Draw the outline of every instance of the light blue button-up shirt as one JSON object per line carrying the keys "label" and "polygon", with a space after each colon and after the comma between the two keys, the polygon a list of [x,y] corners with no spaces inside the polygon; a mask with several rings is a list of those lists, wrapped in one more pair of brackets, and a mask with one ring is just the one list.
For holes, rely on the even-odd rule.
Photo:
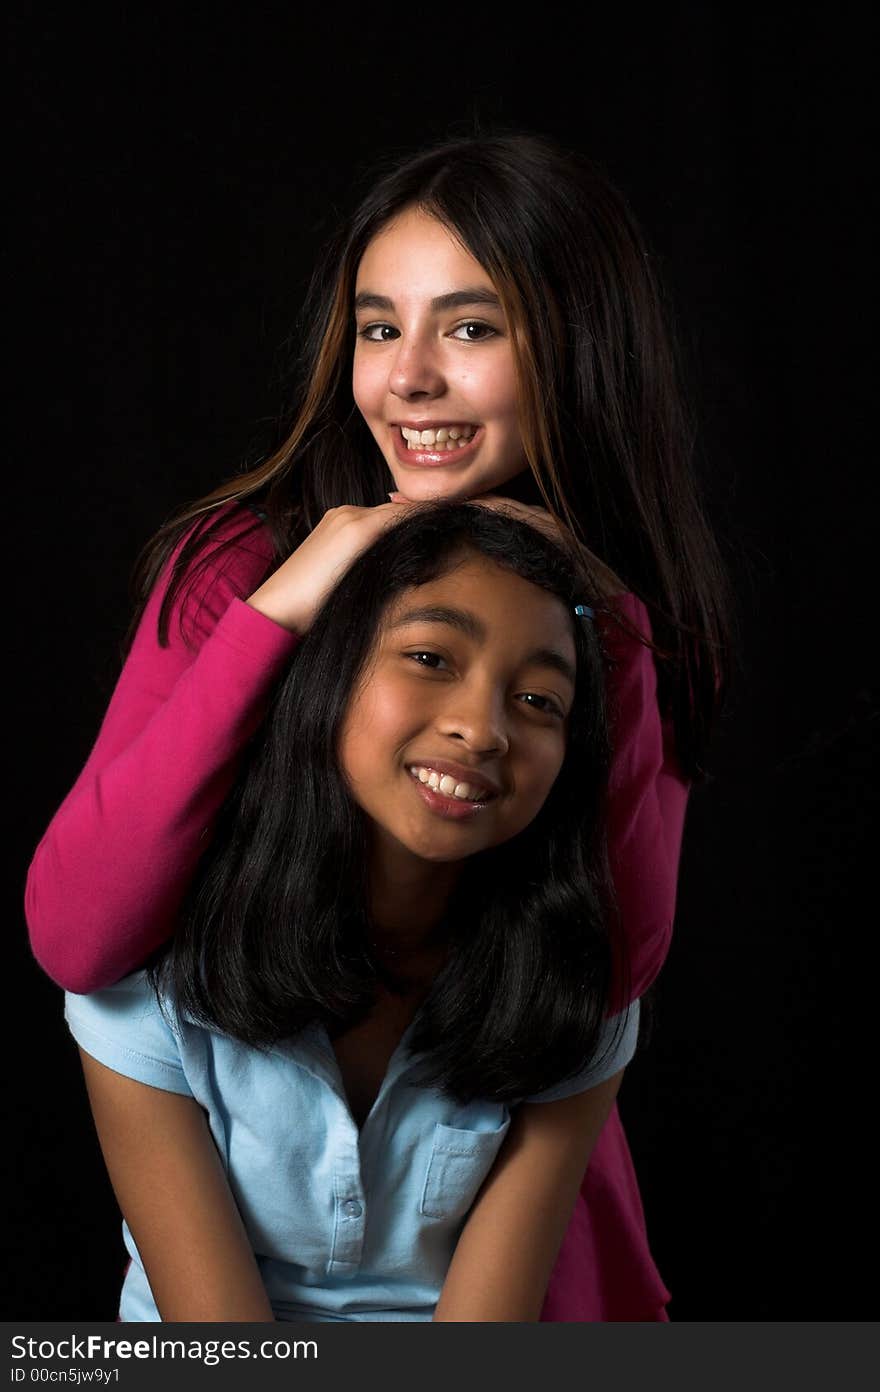
{"label": "light blue button-up shirt", "polygon": [[[84,1051],[116,1072],[165,1091],[192,1096],[204,1109],[278,1320],[430,1321],[467,1214],[498,1152],[516,1106],[482,1100],[462,1105],[437,1089],[414,1085],[412,1074],[421,1057],[407,1049],[413,1021],[393,1055],[376,1099],[360,1131],[351,1114],[333,1049],[324,1027],[313,1023],[299,1037],[263,1052],[177,1017],[170,1005],[162,1012],[142,971],[109,988],[85,997],[67,993],[65,1015],[72,1033]],[[635,1052],[639,1014],[638,1003],[606,1024],[606,1042],[593,1068],[527,1101],[552,1101],[595,1086],[624,1067]],[[124,1241],[132,1259],[123,1286],[119,1316],[125,1321],[158,1321],[160,1317],[130,1230],[123,1224]]]}

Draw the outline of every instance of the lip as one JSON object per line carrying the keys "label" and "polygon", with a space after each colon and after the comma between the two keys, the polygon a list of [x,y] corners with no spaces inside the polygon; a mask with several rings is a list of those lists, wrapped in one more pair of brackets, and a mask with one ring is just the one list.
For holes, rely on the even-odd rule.
{"label": "lip", "polygon": [[485,774],[475,769],[448,759],[415,758],[407,760],[406,768],[409,774],[414,767],[428,768],[442,775],[447,774],[455,779],[457,783],[465,782],[477,788],[491,800],[499,796],[502,790],[498,782]]}
{"label": "lip", "polygon": [[[466,821],[478,816],[491,806],[503,789],[494,779],[463,764],[443,758],[413,758],[406,762],[406,776],[427,809],[434,815],[448,821]],[[412,771],[413,767],[427,767],[440,774],[448,774],[459,782],[467,782],[478,788],[479,792],[488,795],[486,801],[461,800],[431,788],[414,777]]]}
{"label": "lip", "polygon": [[398,427],[405,427],[409,429],[432,429],[447,428],[451,426],[471,425],[477,428],[477,423],[451,418],[446,420],[440,419],[409,420],[403,419],[391,421],[390,425]]}
{"label": "lip", "polygon": [[461,800],[434,790],[408,773],[408,778],[416,793],[431,813],[449,821],[460,821],[472,819],[485,811],[485,809],[492,806],[492,801],[478,802]]}
{"label": "lip", "polygon": [[396,456],[402,464],[420,468],[449,466],[471,457],[483,438],[484,427],[478,426],[474,435],[468,445],[461,447],[456,446],[454,450],[437,450],[427,446],[416,451],[409,448],[403,438],[400,427],[402,425],[412,429],[430,429],[441,428],[442,422],[420,424],[403,421],[392,425],[392,431]]}

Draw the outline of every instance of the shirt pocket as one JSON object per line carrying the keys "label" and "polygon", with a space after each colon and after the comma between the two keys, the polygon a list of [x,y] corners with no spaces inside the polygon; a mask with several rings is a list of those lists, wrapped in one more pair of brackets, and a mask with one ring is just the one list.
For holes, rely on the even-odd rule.
{"label": "shirt pocket", "polygon": [[496,1130],[474,1131],[456,1128],[440,1123],[435,1125],[433,1146],[426,1173],[420,1204],[420,1213],[426,1217],[450,1220],[463,1217],[470,1208],[483,1181],[492,1167],[510,1123],[509,1116]]}

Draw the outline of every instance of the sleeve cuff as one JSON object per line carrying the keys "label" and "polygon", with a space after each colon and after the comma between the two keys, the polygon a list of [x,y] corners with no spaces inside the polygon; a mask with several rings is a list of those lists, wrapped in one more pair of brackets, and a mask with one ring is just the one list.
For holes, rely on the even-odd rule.
{"label": "sleeve cuff", "polygon": [[160,1010],[154,992],[141,971],[110,988],[87,995],[65,994],[65,1018],[71,1033],[84,1052],[117,1073],[161,1090],[188,1096],[193,1095],[183,1071],[176,1035]]}
{"label": "sleeve cuff", "polygon": [[637,999],[620,1013],[607,1018],[603,1026],[596,1053],[588,1067],[573,1077],[563,1080],[559,1084],[522,1100],[531,1103],[553,1102],[589,1090],[612,1077],[628,1065],[635,1053],[638,1039],[640,1007]]}
{"label": "sleeve cuff", "polygon": [[294,652],[300,641],[300,636],[280,625],[240,598],[234,596],[214,630],[215,637],[243,656],[254,657],[268,663],[275,661],[280,664]]}

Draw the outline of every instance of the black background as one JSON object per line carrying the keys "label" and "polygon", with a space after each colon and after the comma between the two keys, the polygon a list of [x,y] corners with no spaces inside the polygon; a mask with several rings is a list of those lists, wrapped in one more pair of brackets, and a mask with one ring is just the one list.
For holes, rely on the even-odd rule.
{"label": "black background", "polygon": [[714,781],[691,796],[674,945],[660,985],[655,1041],[629,1072],[622,1101],[657,1258],[678,1320],[857,1320],[875,1313],[864,1278],[873,1089],[861,1085],[874,986],[867,959],[875,925],[865,860],[870,738],[877,724],[867,665],[876,643],[864,598],[875,523],[868,501],[869,263],[866,33],[842,11],[754,11],[728,6],[581,8],[577,19],[533,6],[527,29],[510,14],[443,9],[296,12],[296,6],[145,12],[19,7],[12,28],[13,155],[7,170],[16,233],[10,280],[17,312],[12,337],[4,541],[10,629],[6,686],[16,705],[6,724],[13,788],[8,829],[7,1262],[7,1318],[114,1318],[122,1264],[117,1215],[92,1130],[75,1052],[62,1023],[60,994],[30,959],[20,905],[25,868],[37,839],[85,759],[115,677],[118,646],[129,615],[128,576],[138,548],[180,501],[197,496],[260,453],[283,405],[285,348],[316,252],[356,178],[373,159],[497,119],[545,133],[597,157],[629,197],[656,251],[672,294],[700,416],[703,478],[740,597],[743,667],[716,749]]}

